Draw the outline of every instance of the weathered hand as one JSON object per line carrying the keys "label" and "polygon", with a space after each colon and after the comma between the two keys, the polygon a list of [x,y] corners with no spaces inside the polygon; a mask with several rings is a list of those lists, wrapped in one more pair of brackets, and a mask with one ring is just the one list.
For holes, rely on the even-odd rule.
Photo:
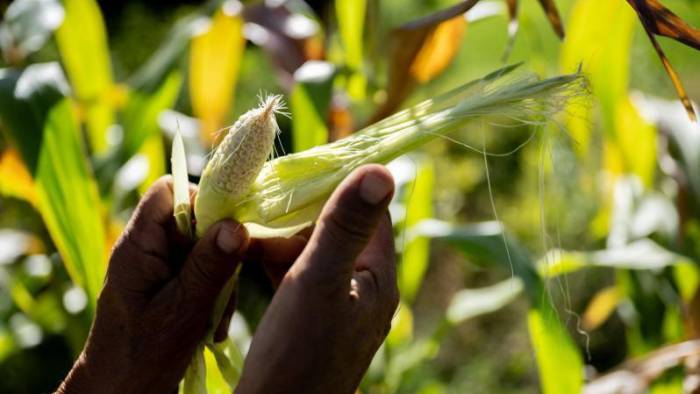
{"label": "weathered hand", "polygon": [[216,224],[195,244],[190,243],[177,233],[173,214],[172,187],[170,177],[165,177],[156,182],[145,195],[112,252],[104,287],[99,299],[94,323],[84,350],[69,375],[58,390],[62,393],[166,393],[176,390],[197,345],[205,335],[216,298],[226,281],[234,272],[246,249],[248,238],[244,227],[229,219]]}
{"label": "weathered hand", "polygon": [[[394,190],[391,176],[382,166],[366,166],[356,171],[341,184],[327,203],[308,243],[282,280],[254,336],[237,393],[351,393],[355,391],[374,354],[388,333],[392,316],[398,303],[393,236],[386,208]],[[284,256],[294,256],[303,244],[303,238],[279,243],[278,251],[267,246],[267,273],[274,278],[286,269]]]}

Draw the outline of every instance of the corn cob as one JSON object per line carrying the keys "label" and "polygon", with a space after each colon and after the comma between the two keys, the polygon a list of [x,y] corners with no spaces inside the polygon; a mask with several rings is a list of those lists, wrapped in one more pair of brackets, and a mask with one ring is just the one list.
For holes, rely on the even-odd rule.
{"label": "corn cob", "polygon": [[247,194],[248,190],[262,168],[267,158],[271,156],[275,138],[279,129],[274,115],[283,109],[280,96],[271,95],[264,99],[260,106],[243,114],[230,129],[217,148],[203,172],[195,204],[196,234],[200,238],[210,226],[220,220],[233,215],[233,209],[237,204],[240,198]]}

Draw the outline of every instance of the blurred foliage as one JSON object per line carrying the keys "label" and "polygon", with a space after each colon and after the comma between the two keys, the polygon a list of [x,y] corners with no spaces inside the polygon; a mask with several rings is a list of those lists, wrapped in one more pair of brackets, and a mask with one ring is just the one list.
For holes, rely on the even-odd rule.
{"label": "blurred foliage", "polygon": [[[142,193],[155,178],[168,172],[168,145],[177,128],[185,138],[191,180],[196,180],[221,129],[256,104],[259,92],[285,93],[292,119],[281,118],[277,153],[302,150],[340,138],[403,107],[444,92],[510,62],[524,61],[529,69],[545,76],[582,69],[591,81],[591,95],[574,100],[546,127],[484,121],[473,124],[389,164],[399,186],[391,208],[400,260],[398,269],[402,300],[388,338],[376,356],[360,388],[362,393],[568,392],[676,392],[697,385],[700,326],[700,128],[676,97],[700,98],[700,57],[697,52],[700,1],[694,0],[564,0],[551,2],[425,0],[301,1],[178,1],[0,0],[0,67],[0,392],[46,392],[55,388],[84,344],[110,249]],[[260,267],[244,265],[231,338],[244,352],[273,291]],[[225,379],[212,373],[207,382],[212,392],[227,391]],[[217,353],[206,352],[206,363],[213,363]]]}

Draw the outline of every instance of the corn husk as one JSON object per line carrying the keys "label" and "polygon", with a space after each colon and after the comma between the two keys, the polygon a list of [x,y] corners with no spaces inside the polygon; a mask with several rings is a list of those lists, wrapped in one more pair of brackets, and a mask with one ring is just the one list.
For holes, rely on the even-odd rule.
{"label": "corn husk", "polygon": [[509,118],[518,122],[539,124],[544,123],[560,110],[570,98],[581,95],[585,90],[585,80],[579,73],[540,80],[534,76],[510,77],[517,65],[504,68],[440,96],[423,102],[364,129],[342,140],[278,158],[266,163],[247,194],[233,209],[233,216],[241,222],[255,223],[261,237],[269,233],[289,235],[315,220],[329,195],[340,182],[357,167],[370,163],[386,163],[399,156],[410,151],[435,138],[446,135],[475,118],[493,116]]}

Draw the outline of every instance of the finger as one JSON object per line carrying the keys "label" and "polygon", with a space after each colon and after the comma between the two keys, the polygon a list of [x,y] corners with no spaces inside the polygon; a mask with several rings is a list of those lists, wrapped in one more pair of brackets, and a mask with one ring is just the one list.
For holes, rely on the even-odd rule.
{"label": "finger", "polygon": [[357,282],[358,292],[362,295],[374,294],[374,297],[360,297],[385,308],[391,316],[398,303],[399,293],[396,278],[396,255],[391,221],[388,214],[385,214],[378,226],[376,232],[357,260],[355,278]]}
{"label": "finger", "polygon": [[236,304],[237,300],[238,287],[236,286],[232,292],[223,314],[221,321],[214,334],[214,342],[220,342],[226,339],[232,316],[235,311]]}
{"label": "finger", "polygon": [[177,236],[176,226],[172,216],[172,193],[170,177],[162,177],[153,184],[140,201],[124,231],[116,243],[111,255],[108,270],[108,275],[111,281],[118,282],[125,288],[137,292],[150,292],[170,280],[176,273],[182,260],[174,256],[185,255],[189,247],[189,243]]}
{"label": "finger", "polygon": [[354,263],[357,257],[365,247],[373,234],[387,207],[393,193],[394,185],[391,175],[384,167],[377,165],[369,165],[360,168],[354,172],[338,187],[324,207],[310,240],[299,261],[301,262],[300,270],[307,271],[326,282],[332,282],[348,284],[354,269]]}
{"label": "finger", "polygon": [[126,243],[130,244],[145,254],[166,258],[169,244],[168,234],[173,220],[173,209],[172,180],[170,176],[165,176],[158,179],[143,196],[125,229],[122,237]]}
{"label": "finger", "polygon": [[277,288],[282,279],[301,253],[308,241],[308,237],[303,235],[297,235],[290,238],[252,239],[246,254],[245,261],[255,264],[260,264],[275,288]]}
{"label": "finger", "polygon": [[214,224],[195,245],[184,263],[179,277],[184,289],[189,296],[204,303],[213,302],[240,262],[247,248],[248,236],[244,226],[232,220],[228,219]]}

